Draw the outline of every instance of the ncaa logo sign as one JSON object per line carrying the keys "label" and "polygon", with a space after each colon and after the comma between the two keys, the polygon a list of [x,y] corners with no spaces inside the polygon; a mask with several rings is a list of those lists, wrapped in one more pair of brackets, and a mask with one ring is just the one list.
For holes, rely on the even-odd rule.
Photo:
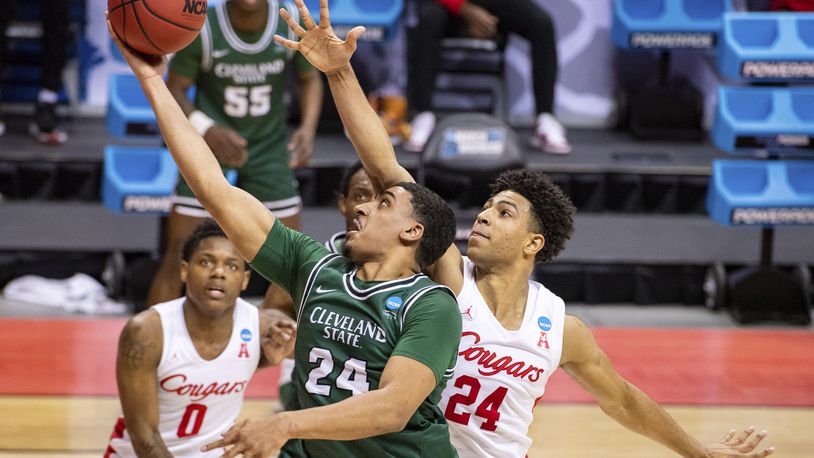
{"label": "ncaa logo sign", "polygon": [[252,332],[248,329],[244,328],[241,332],[240,336],[243,341],[246,342],[250,341],[252,337]]}
{"label": "ncaa logo sign", "polygon": [[539,327],[542,331],[547,332],[551,329],[552,324],[549,318],[545,316],[540,316],[537,323]]}
{"label": "ncaa logo sign", "polygon": [[385,302],[385,306],[388,311],[396,312],[403,304],[403,300],[399,297],[395,296],[390,296],[392,297],[387,298]]}

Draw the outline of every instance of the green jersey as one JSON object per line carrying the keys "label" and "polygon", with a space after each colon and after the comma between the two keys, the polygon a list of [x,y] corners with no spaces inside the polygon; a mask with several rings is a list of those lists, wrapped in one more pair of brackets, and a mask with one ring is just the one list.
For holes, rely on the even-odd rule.
{"label": "green jersey", "polygon": [[301,53],[296,53],[273,42],[274,34],[295,39],[279,14],[279,7],[286,8],[294,20],[299,22],[299,12],[292,2],[269,0],[268,15],[265,29],[255,33],[245,33],[235,30],[230,22],[225,2],[208,9],[206,22],[199,35],[191,45],[177,53],[171,63],[172,72],[193,79],[196,85],[195,106],[221,125],[229,126],[249,141],[250,149],[261,148],[277,142],[282,146],[281,152],[285,153],[286,119],[283,100],[287,85],[289,68],[294,64],[300,74],[312,69]]}
{"label": "green jersey", "polygon": [[421,273],[405,279],[380,282],[366,282],[356,278],[356,267],[350,259],[330,252],[325,246],[307,236],[288,229],[277,220],[252,264],[253,268],[271,281],[287,289],[297,305],[298,334],[295,349],[295,371],[293,376],[299,408],[317,407],[340,402],[354,395],[377,389],[385,366],[391,356],[397,355],[415,359],[431,369],[436,378],[436,387],[413,414],[403,431],[354,441],[303,440],[290,442],[283,450],[282,456],[357,457],[384,457],[457,456],[450,442],[446,421],[437,405],[442,391],[454,368],[461,332],[461,319],[453,293],[448,288],[438,285]]}

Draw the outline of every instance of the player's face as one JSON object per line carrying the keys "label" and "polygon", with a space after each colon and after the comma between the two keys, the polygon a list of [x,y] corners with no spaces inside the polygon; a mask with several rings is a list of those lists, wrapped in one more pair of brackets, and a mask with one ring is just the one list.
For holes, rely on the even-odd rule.
{"label": "player's face", "polygon": [[181,271],[181,276],[186,285],[186,294],[188,299],[198,311],[206,315],[216,316],[234,306],[239,295],[248,285],[249,273],[246,269],[245,264],[232,243],[224,237],[209,237],[201,241],[188,262],[182,262]]}
{"label": "player's face", "polygon": [[468,247],[467,256],[479,265],[485,266],[514,263],[520,259],[529,256],[528,245],[532,237],[540,234],[535,234],[530,231],[533,216],[530,202],[520,194],[513,191],[504,191],[497,194],[488,200],[477,217],[468,241]]}
{"label": "player's face", "polygon": [[369,202],[355,207],[355,217],[352,223],[352,229],[347,233],[346,244],[347,255],[358,263],[380,260],[386,256],[393,249],[403,245],[402,235],[415,227],[417,223],[412,215],[411,193],[399,186],[394,186],[384,191]]}
{"label": "player's face", "polygon": [[233,7],[242,12],[249,13],[262,11],[267,5],[267,0],[229,0]]}
{"label": "player's face", "polygon": [[374,197],[375,192],[371,181],[364,169],[360,169],[350,178],[347,195],[340,195],[338,199],[338,208],[345,218],[347,232],[353,229],[353,221],[356,215],[355,210],[356,206],[370,202]]}

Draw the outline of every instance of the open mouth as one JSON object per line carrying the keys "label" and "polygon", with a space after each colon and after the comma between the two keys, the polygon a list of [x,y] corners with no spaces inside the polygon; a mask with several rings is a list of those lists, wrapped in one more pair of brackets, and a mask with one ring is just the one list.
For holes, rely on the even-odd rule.
{"label": "open mouth", "polygon": [[225,295],[225,289],[219,286],[210,286],[205,289],[205,294],[209,297],[213,299],[222,299]]}

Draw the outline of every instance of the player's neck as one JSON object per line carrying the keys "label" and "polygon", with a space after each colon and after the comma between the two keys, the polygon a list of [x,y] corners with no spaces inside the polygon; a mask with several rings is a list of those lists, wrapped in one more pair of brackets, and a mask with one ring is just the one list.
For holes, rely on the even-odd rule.
{"label": "player's neck", "polygon": [[400,258],[390,257],[385,259],[365,262],[358,266],[356,276],[359,279],[363,281],[385,281],[396,280],[413,276],[420,270],[414,261],[410,262]]}
{"label": "player's neck", "polygon": [[197,351],[201,357],[207,360],[213,359],[221,353],[228,343],[231,337],[233,324],[233,308],[229,308],[228,311],[217,317],[206,316],[197,312],[191,305],[185,303],[184,308],[184,317],[187,331]]}
{"label": "player's neck", "polygon": [[495,317],[507,330],[518,330],[524,317],[528,293],[528,276],[527,269],[509,265],[490,269],[475,267],[475,282],[478,290]]}
{"label": "player's neck", "polygon": [[229,21],[233,29],[240,32],[252,33],[259,32],[265,29],[268,18],[268,3],[262,9],[257,12],[245,12],[233,7],[234,6],[227,2],[226,7],[228,13]]}

